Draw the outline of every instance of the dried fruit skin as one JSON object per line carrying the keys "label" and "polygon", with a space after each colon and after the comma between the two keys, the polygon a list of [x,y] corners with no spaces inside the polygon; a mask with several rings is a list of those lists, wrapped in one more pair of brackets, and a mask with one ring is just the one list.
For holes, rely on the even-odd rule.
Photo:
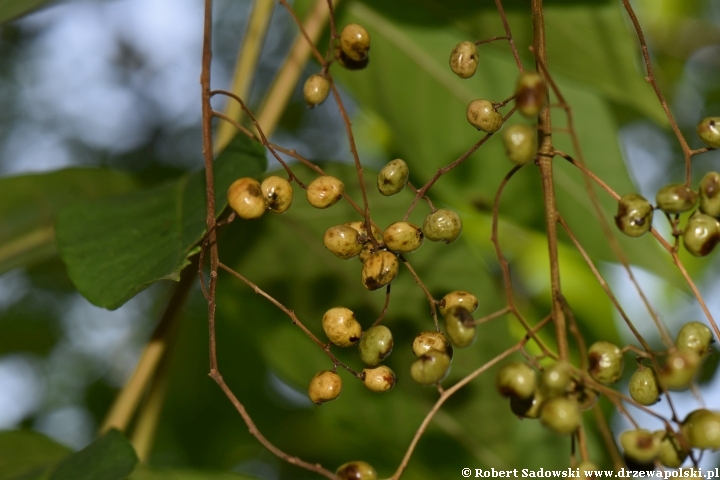
{"label": "dried fruit skin", "polygon": [[267,207],[260,184],[257,180],[248,177],[244,177],[237,180],[230,185],[227,195],[228,203],[238,216],[244,219],[253,219],[258,218],[263,215]]}
{"label": "dried fruit skin", "polygon": [[422,245],[424,237],[422,230],[417,226],[411,223],[402,221],[396,222],[387,227],[383,233],[383,237],[386,247],[391,251],[397,253],[410,253],[416,250]]}
{"label": "dried fruit skin", "polygon": [[411,367],[411,376],[413,380],[422,385],[430,385],[435,384],[443,380],[449,372],[451,360],[447,354],[436,350],[431,350],[414,361]]}
{"label": "dried fruit skin", "polygon": [[341,378],[337,373],[327,370],[323,370],[316,374],[311,381],[308,391],[310,399],[316,404],[320,404],[335,399],[340,395],[342,387],[342,382]]}
{"label": "dried fruit skin", "polygon": [[652,225],[653,211],[653,207],[643,196],[633,193],[624,195],[619,201],[617,213],[615,217],[615,222],[620,231],[629,236],[633,237],[637,237],[642,235],[649,231]]}
{"label": "dried fruit skin", "polygon": [[367,368],[363,369],[364,379],[364,385],[370,390],[374,392],[385,392],[393,388],[397,380],[397,378],[393,371],[388,367],[384,365],[379,366],[371,369]]}
{"label": "dried fruit skin", "polygon": [[324,315],[322,319],[322,323],[323,329],[328,338],[332,343],[341,347],[348,347],[357,343],[360,339],[362,335],[362,329],[353,312],[345,307],[335,307],[328,310]]}
{"label": "dried fruit skin", "polygon": [[490,101],[481,99],[476,99],[469,103],[466,110],[466,118],[471,125],[477,129],[489,133],[495,133],[502,127],[503,119],[501,114],[497,112]]}
{"label": "dried fruit skin", "polygon": [[479,57],[479,53],[475,44],[468,41],[464,41],[455,46],[451,53],[449,62],[451,70],[459,77],[464,79],[472,77],[475,73],[477,69]]}
{"label": "dried fruit skin", "polygon": [[327,99],[330,89],[330,83],[326,78],[318,74],[314,74],[307,79],[303,88],[304,98],[309,108],[312,108],[322,103]]}
{"label": "dried fruit skin", "polygon": [[327,208],[333,205],[342,198],[344,191],[344,186],[343,182],[336,178],[331,176],[320,176],[313,180],[308,186],[306,193],[307,200],[314,208]]}
{"label": "dried fruit skin", "polygon": [[362,337],[359,344],[359,351],[361,359],[366,365],[373,366],[382,362],[392,351],[394,343],[393,337],[391,332],[385,325],[377,325],[367,330]]}
{"label": "dried fruit skin", "polygon": [[705,145],[712,148],[720,148],[720,117],[706,117],[697,126],[696,130],[698,135]]}
{"label": "dried fruit skin", "polygon": [[343,53],[351,60],[357,62],[361,62],[367,58],[370,46],[370,35],[364,27],[355,23],[350,23],[344,27],[340,35],[340,46]]}
{"label": "dried fruit skin", "polygon": [[405,161],[401,159],[394,159],[386,164],[380,171],[378,174],[377,183],[377,187],[380,193],[385,196],[389,196],[397,194],[404,188],[408,181],[409,175],[409,169]]}
{"label": "dried fruit skin", "polygon": [[323,237],[323,242],[326,248],[339,258],[344,259],[349,259],[358,255],[362,250],[364,244],[358,243],[358,234],[356,230],[351,227],[344,225],[337,225],[327,229]]}
{"label": "dried fruit skin", "polygon": [[423,233],[426,238],[431,241],[443,241],[448,244],[454,241],[458,237],[462,230],[462,221],[456,212],[448,209],[439,209],[426,216],[423,223]]}
{"label": "dried fruit skin", "polygon": [[547,102],[547,87],[541,76],[536,72],[524,72],[518,80],[515,99],[517,107],[521,114],[527,117],[534,117],[538,115]]}
{"label": "dried fruit skin", "polygon": [[661,188],[656,195],[656,203],[658,208],[667,213],[673,214],[687,211],[693,208],[697,201],[697,194],[693,191],[683,184],[670,184]]}
{"label": "dried fruit skin", "polygon": [[399,263],[396,255],[388,251],[382,250],[370,254],[363,265],[362,274],[362,282],[366,289],[371,290],[376,290],[385,286],[393,281],[397,275],[399,267]]}
{"label": "dried fruit skin", "polygon": [[683,240],[683,244],[686,250],[694,256],[701,257],[708,255],[712,252],[720,239],[720,223],[713,217],[705,214],[695,213],[688,221],[682,235]]}
{"label": "dried fruit skin", "polygon": [[515,396],[521,399],[531,399],[534,395],[536,384],[536,375],[534,370],[526,363],[514,361],[506,364],[499,370],[496,376],[496,385],[499,392],[502,396],[508,397]]}
{"label": "dried fruit skin", "polygon": [[519,165],[523,165],[535,159],[537,151],[537,134],[536,130],[525,124],[516,124],[505,128],[503,134],[503,140],[507,156],[511,162]]}
{"label": "dried fruit skin", "polygon": [[283,213],[289,209],[293,200],[293,190],[289,181],[283,178],[276,176],[270,176],[261,182],[261,188],[267,208],[276,213]]}

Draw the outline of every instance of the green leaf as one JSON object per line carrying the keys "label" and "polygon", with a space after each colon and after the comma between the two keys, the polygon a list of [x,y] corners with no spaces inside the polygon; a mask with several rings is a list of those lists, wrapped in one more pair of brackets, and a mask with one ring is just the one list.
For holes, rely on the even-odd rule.
{"label": "green leaf", "polygon": [[[80,293],[95,305],[111,309],[116,309],[139,292],[158,280],[167,279],[178,280],[180,271],[189,263],[188,258],[197,251],[195,247],[205,233],[205,171],[199,171],[162,186],[95,202],[86,202],[63,209],[58,216],[57,235],[60,253],[68,268],[68,274]],[[265,167],[264,148],[258,144],[239,134],[214,162],[216,214],[221,213],[227,204],[226,193],[229,186],[236,178],[261,175]]]}
{"label": "green leaf", "polygon": [[132,446],[119,431],[113,429],[100,438],[83,449],[68,456],[59,463],[50,476],[48,480],[124,480],[133,470],[137,461],[137,457]]}
{"label": "green leaf", "polygon": [[54,464],[69,453],[70,449],[61,445],[41,434],[33,431],[20,430],[0,432],[0,480],[38,479]]}
{"label": "green leaf", "polygon": [[60,209],[75,202],[86,200],[94,200],[105,197],[124,193],[137,188],[137,183],[130,174],[107,169],[85,168],[70,168],[48,173],[32,174],[0,179],[0,274],[17,267],[34,264],[57,255],[54,224],[56,216]]}
{"label": "green leaf", "polygon": [[22,16],[31,12],[49,3],[49,0],[0,0],[0,23],[4,23]]}

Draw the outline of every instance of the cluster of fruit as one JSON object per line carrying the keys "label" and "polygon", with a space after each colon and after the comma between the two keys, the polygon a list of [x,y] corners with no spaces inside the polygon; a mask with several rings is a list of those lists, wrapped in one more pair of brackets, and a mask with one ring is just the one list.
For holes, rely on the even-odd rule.
{"label": "cluster of fruit", "polygon": [[[654,207],[641,195],[634,193],[627,194],[620,198],[615,221],[618,228],[627,235],[634,237],[641,236],[651,229],[654,209],[658,209],[669,215],[678,215],[699,207],[688,219],[684,229],[676,234],[682,235],[684,248],[694,256],[705,256],[711,253],[720,239],[720,181],[720,173],[708,172],[699,183],[698,192],[694,191],[685,184],[670,184],[663,187],[656,193],[656,206]],[[710,117],[702,120],[697,127],[698,136],[709,148],[720,148],[720,118]]]}

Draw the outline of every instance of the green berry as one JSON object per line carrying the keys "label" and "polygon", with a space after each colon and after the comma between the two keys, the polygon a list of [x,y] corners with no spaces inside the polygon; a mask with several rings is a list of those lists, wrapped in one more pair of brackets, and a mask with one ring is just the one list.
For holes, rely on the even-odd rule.
{"label": "green berry", "polygon": [[442,332],[434,331],[426,331],[419,334],[413,339],[412,349],[415,356],[420,356],[431,350],[436,350],[447,354],[451,359],[453,355],[453,348],[449,341]]}
{"label": "green berry", "polygon": [[693,351],[672,350],[667,356],[664,367],[658,372],[657,376],[659,383],[667,389],[679,391],[689,388],[695,377],[698,372],[701,362],[700,357]]}
{"label": "green berry", "polygon": [[674,214],[685,212],[693,208],[697,201],[697,194],[684,184],[670,184],[661,188],[656,195],[656,203],[658,208],[667,213]]}
{"label": "green berry", "polygon": [[576,390],[569,395],[569,397],[575,400],[578,404],[579,409],[582,411],[588,410],[596,405],[598,400],[598,392],[584,385],[580,385],[576,386]]}
{"label": "green berry", "polygon": [[307,79],[303,88],[304,98],[309,108],[312,108],[322,103],[327,99],[330,89],[330,82],[324,77],[318,74],[314,74]]}
{"label": "green berry", "polygon": [[342,465],[336,470],[336,474],[340,480],[377,480],[377,474],[374,468],[366,462],[362,461],[352,461],[354,462],[349,462]]}
{"label": "green berry", "polygon": [[323,370],[316,374],[311,381],[308,391],[310,399],[316,404],[320,404],[335,399],[340,395],[342,387],[342,382],[341,378],[337,373],[327,370]]}
{"label": "green berry", "polygon": [[711,253],[720,239],[720,224],[716,218],[702,213],[696,213],[688,219],[687,223],[682,235],[684,248],[694,256],[700,257],[705,256]]}
{"label": "green berry", "polygon": [[516,90],[516,95],[515,99],[517,107],[521,114],[527,117],[536,117],[547,102],[547,88],[541,76],[536,72],[525,72],[519,78]]}
{"label": "green berry", "polygon": [[537,131],[529,126],[524,124],[515,124],[506,128],[503,133],[503,141],[507,155],[510,161],[519,165],[523,165],[535,159],[537,151]]}
{"label": "green berry", "polygon": [[466,111],[466,117],[468,122],[477,129],[489,133],[495,133],[502,127],[503,121],[502,115],[495,109],[490,101],[482,99],[477,99],[471,101],[468,105]]}
{"label": "green berry", "polygon": [[624,431],[620,437],[620,443],[627,458],[639,463],[648,463],[653,461],[658,455],[660,451],[660,440],[649,431],[641,429]]}
{"label": "green berry", "polygon": [[387,227],[383,233],[384,242],[388,250],[397,253],[411,253],[421,246],[424,238],[423,232],[420,227],[408,222],[401,221],[394,223]]}
{"label": "green berry", "polygon": [[230,186],[227,193],[228,203],[238,216],[244,219],[253,219],[258,218],[263,215],[267,207],[261,186],[257,180],[248,177],[244,177],[233,182]]}
{"label": "green berry", "polygon": [[660,441],[660,447],[658,455],[658,459],[663,466],[670,468],[676,468],[680,467],[687,457],[689,453],[688,450],[683,448],[679,440],[674,432],[668,432],[664,430],[660,430],[653,433],[653,435]]}
{"label": "green berry", "polygon": [[364,262],[362,272],[362,282],[366,289],[371,290],[376,290],[385,286],[393,281],[397,275],[399,267],[399,263],[396,255],[388,251],[382,250],[370,254]]}
{"label": "green berry", "polygon": [[701,140],[710,148],[720,148],[720,117],[706,117],[697,126],[696,131]]}
{"label": "green berry", "polygon": [[377,178],[377,188],[382,195],[389,196],[397,194],[404,188],[408,181],[409,175],[409,168],[405,161],[401,159],[394,159],[386,164],[380,171]]}
{"label": "green berry", "polygon": [[631,237],[638,237],[649,231],[652,225],[653,211],[653,207],[643,196],[633,193],[625,195],[619,200],[617,214],[615,217],[616,224],[620,231]]}
{"label": "green berry", "polygon": [[660,393],[657,380],[653,369],[647,368],[641,366],[631,377],[629,383],[629,391],[630,395],[634,401],[642,405],[647,406],[652,405],[658,402]]}
{"label": "green berry", "polygon": [[283,178],[276,176],[270,176],[261,182],[261,189],[268,209],[275,213],[283,213],[288,210],[292,203],[293,197],[293,190],[290,182]]}
{"label": "green berry", "polygon": [[676,345],[680,351],[691,351],[695,353],[703,360],[708,354],[710,349],[710,344],[714,341],[712,333],[706,325],[696,321],[692,321],[685,324],[680,330],[676,338]]}
{"label": "green berry", "polygon": [[699,204],[701,212],[714,217],[720,216],[720,173],[716,172],[707,172],[701,181],[698,188]]}
{"label": "green berry", "polygon": [[377,325],[364,332],[359,344],[359,351],[361,359],[366,365],[373,366],[382,362],[392,351],[394,343],[393,337],[391,332],[385,325]]}
{"label": "green berry", "polygon": [[476,296],[466,291],[453,291],[444,296],[439,303],[439,311],[444,318],[453,307],[460,306],[464,307],[468,312],[472,313],[476,311],[478,307],[478,300]]}
{"label": "green berry", "polygon": [[710,449],[720,449],[720,415],[716,412],[705,409],[699,409],[690,413],[683,422],[682,427],[682,431],[688,441],[691,448]]}
{"label": "green berry", "polygon": [[562,396],[543,401],[540,411],[540,420],[546,427],[555,432],[561,434],[569,434],[575,432],[580,425],[581,419],[580,411],[576,402],[566,397]]}
{"label": "green berry", "polygon": [[528,418],[535,419],[540,417],[540,410],[544,401],[542,394],[537,388],[529,399],[523,399],[516,396],[510,396],[510,407],[513,413],[518,416],[524,418]]}
{"label": "green berry", "polygon": [[448,209],[439,209],[426,215],[423,225],[423,232],[426,238],[431,241],[443,241],[448,244],[452,242],[458,237],[462,230],[462,221],[457,213]]}
{"label": "green berry", "polygon": [[370,35],[364,27],[358,24],[350,23],[344,27],[340,35],[340,46],[343,53],[350,59],[356,62],[361,62],[367,58],[370,47]]}
{"label": "green berry", "polygon": [[525,363],[516,361],[505,364],[498,372],[496,378],[496,385],[499,392],[502,396],[507,397],[514,396],[523,399],[529,399],[533,397],[536,387],[536,376],[535,372],[530,366]]}
{"label": "green berry", "polygon": [[328,250],[341,259],[348,259],[358,255],[362,250],[363,244],[359,243],[357,231],[349,226],[343,225],[337,225],[327,229],[323,237],[323,243]]}
{"label": "green berry", "polygon": [[558,362],[544,369],[540,377],[540,388],[545,398],[551,398],[563,395],[566,393],[572,381],[571,370],[568,364],[562,362]]}
{"label": "green berry", "polygon": [[452,308],[446,312],[445,318],[446,334],[453,346],[460,348],[468,347],[473,344],[476,338],[476,326],[473,318],[468,310],[461,306],[457,306]]}
{"label": "green berry", "polygon": [[333,205],[342,198],[344,191],[344,186],[343,182],[336,178],[331,176],[320,176],[313,180],[307,187],[306,196],[309,203],[316,208],[327,208]]}
{"label": "green berry", "polygon": [[589,371],[592,377],[599,382],[604,384],[608,384],[616,382],[621,378],[623,371],[623,356],[621,350],[615,345],[604,341],[600,341],[593,344],[588,351],[589,363]]}
{"label": "green berry", "polygon": [[412,363],[410,372],[413,380],[422,385],[431,385],[441,382],[448,374],[450,367],[451,359],[447,354],[436,350],[431,350],[419,357]]}
{"label": "green berry", "polygon": [[464,79],[472,77],[475,73],[477,69],[479,57],[479,53],[475,44],[468,41],[464,41],[455,46],[451,53],[449,62],[452,71],[459,77]]}
{"label": "green berry", "polygon": [[348,347],[357,343],[360,339],[362,335],[362,329],[353,312],[345,307],[335,307],[327,310],[322,319],[322,327],[329,340],[334,344],[343,347]]}
{"label": "green berry", "polygon": [[397,380],[397,378],[393,371],[389,367],[382,365],[374,368],[365,368],[363,371],[364,379],[363,381],[365,386],[370,390],[374,392],[385,392],[393,388]]}

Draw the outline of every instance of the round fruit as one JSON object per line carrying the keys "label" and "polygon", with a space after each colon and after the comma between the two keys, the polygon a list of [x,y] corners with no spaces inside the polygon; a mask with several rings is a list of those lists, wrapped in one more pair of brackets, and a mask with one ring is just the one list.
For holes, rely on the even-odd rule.
{"label": "round fruit", "polygon": [[680,467],[687,457],[689,452],[683,448],[680,442],[674,432],[670,433],[664,430],[660,430],[653,433],[653,435],[660,441],[660,449],[658,455],[658,459],[663,466],[670,468],[676,468]]}
{"label": "round fruit", "polygon": [[462,230],[462,221],[456,212],[448,209],[439,209],[426,215],[423,225],[423,232],[426,238],[431,241],[443,241],[448,244],[452,242],[458,237]]}
{"label": "round fruit", "polygon": [[558,362],[546,368],[542,373],[540,379],[540,388],[545,398],[551,398],[563,395],[566,393],[572,380],[571,371],[569,365],[561,362]]}
{"label": "round fruit", "polygon": [[531,161],[536,157],[537,149],[537,131],[529,126],[522,124],[517,124],[506,128],[503,134],[503,140],[507,156],[514,164],[523,165]]}
{"label": "round fruit", "polygon": [[355,61],[350,58],[344,53],[339,45],[336,46],[334,51],[335,55],[335,59],[339,65],[346,69],[353,71],[354,70],[359,70],[363,69],[368,66],[369,60],[369,56],[359,61]]}
{"label": "round fruit", "polygon": [[443,380],[449,372],[451,360],[447,354],[436,350],[432,350],[417,358],[411,365],[411,377],[418,383],[422,385],[430,385],[435,384]]}
{"label": "round fruit", "polygon": [[631,237],[638,237],[649,231],[652,225],[653,211],[652,205],[641,195],[634,193],[629,193],[619,199],[617,214],[615,217],[616,224],[620,231]]}
{"label": "round fruit", "polygon": [[698,124],[696,129],[699,137],[708,147],[715,148],[720,148],[720,117],[706,117]]}
{"label": "round fruit", "polygon": [[473,318],[468,310],[461,306],[456,306],[447,311],[445,316],[446,334],[453,346],[460,348],[464,348],[473,344],[476,338],[476,326]]}
{"label": "round fruit", "polygon": [[401,159],[394,159],[386,164],[380,171],[377,178],[377,188],[382,195],[389,196],[397,194],[404,188],[408,181],[409,175],[409,168],[405,161]]}
{"label": "round fruit", "polygon": [[700,182],[698,189],[700,210],[704,213],[716,217],[720,216],[720,173],[716,172],[707,172]]}
{"label": "round fruit", "polygon": [[535,419],[540,416],[540,409],[544,400],[540,391],[536,389],[532,396],[526,400],[516,396],[510,396],[510,407],[512,412],[519,417]]}
{"label": "round fruit", "polygon": [[702,213],[696,213],[689,218],[683,233],[683,244],[686,250],[693,255],[699,257],[705,256],[711,253],[720,239],[720,224],[716,218]]}
{"label": "round fruit", "polygon": [[373,366],[382,362],[392,351],[394,342],[391,331],[385,325],[377,325],[367,330],[362,337],[359,344],[359,351],[361,359],[366,365]]}
{"label": "round fruit", "polygon": [[363,370],[365,387],[374,392],[384,392],[392,389],[396,382],[397,378],[394,373],[389,367],[382,365],[378,366],[378,367],[370,369],[367,368]]}
{"label": "round fruit", "polygon": [[515,98],[517,107],[521,114],[527,117],[533,117],[537,116],[546,103],[548,94],[546,85],[541,76],[536,72],[526,72],[521,75],[518,81]]}
{"label": "round fruit", "polygon": [[468,122],[477,129],[489,133],[494,133],[500,129],[503,123],[503,116],[495,109],[490,101],[482,99],[476,99],[469,103],[466,110],[466,117]]}
{"label": "round fruit", "polygon": [[362,335],[362,329],[353,312],[345,307],[335,307],[327,310],[322,319],[322,323],[323,329],[328,338],[332,343],[341,347],[348,347],[357,343],[360,339]]}
{"label": "round fruit", "polygon": [[536,376],[535,372],[530,366],[525,363],[516,361],[505,364],[498,372],[496,378],[496,385],[500,394],[505,397],[515,396],[522,399],[531,399],[534,395],[536,384]]}
{"label": "round fruit", "polygon": [[579,409],[582,411],[588,410],[596,405],[598,400],[598,392],[592,389],[587,386],[581,385],[577,385],[575,391],[570,394],[569,393],[569,397],[575,400],[578,404]]}
{"label": "round fruit", "polygon": [[327,99],[330,89],[330,82],[324,77],[318,74],[314,74],[307,79],[303,87],[304,98],[309,108],[312,108],[322,103]]}
{"label": "round fruit", "polygon": [[288,210],[292,203],[293,197],[293,190],[289,181],[283,178],[276,176],[270,176],[261,183],[261,188],[267,208],[276,213],[283,213]]}
{"label": "round fruit", "polygon": [[656,195],[656,203],[658,208],[667,213],[674,214],[685,212],[693,208],[697,201],[697,194],[684,184],[670,184],[661,188]]}
{"label": "round fruit", "polygon": [[657,376],[659,383],[667,389],[676,391],[688,389],[697,374],[701,362],[700,357],[693,351],[687,351],[673,350],[667,357],[664,367],[659,371]]}
{"label": "round fruit", "polygon": [[416,356],[420,356],[431,350],[436,350],[447,354],[451,359],[453,355],[452,345],[442,332],[434,331],[426,331],[417,335],[413,341],[412,348],[413,352]]}
{"label": "round fruit", "polygon": [[[356,230],[358,234],[368,236],[367,230],[363,221],[353,221],[351,222],[346,222],[344,225],[348,226]],[[374,225],[371,226],[372,233],[375,238],[378,242],[383,242],[382,232]]]}
{"label": "round fruit", "polygon": [[699,409],[690,413],[683,422],[682,426],[682,430],[689,443],[690,447],[702,449],[720,449],[720,414],[706,409]]}
{"label": "round fruit", "polygon": [[657,381],[653,369],[647,368],[641,366],[631,377],[629,383],[629,391],[630,395],[634,401],[642,405],[647,406],[652,405],[658,402],[660,393]]}
{"label": "round fruit", "polygon": [[316,374],[311,381],[308,391],[310,399],[316,404],[320,404],[335,399],[340,395],[342,387],[342,382],[341,378],[337,373],[327,370],[323,370]]}
{"label": "round fruit", "polygon": [[354,462],[349,462],[342,465],[336,470],[336,474],[340,480],[377,480],[377,474],[374,468],[366,462],[362,461],[352,461]]}
{"label": "round fruit", "polygon": [[348,259],[358,255],[362,250],[363,244],[358,242],[358,232],[351,227],[344,225],[337,225],[327,229],[323,237],[323,242],[326,248],[339,258]]}
{"label": "round fruit", "polygon": [[546,427],[559,434],[569,434],[575,431],[580,425],[581,415],[577,403],[566,397],[562,396],[543,401],[540,411],[540,420]]}
{"label": "round fruit", "polygon": [[420,227],[408,222],[401,221],[394,223],[387,227],[383,233],[384,243],[389,250],[396,253],[411,253],[421,246],[423,241],[424,236]]}
{"label": "round fruit", "polygon": [[228,203],[238,216],[244,219],[253,219],[258,218],[263,215],[267,207],[260,184],[257,180],[248,177],[244,177],[233,182],[230,186],[227,193]]}
{"label": "round fruit", "polygon": [[714,341],[711,330],[705,325],[697,321],[693,321],[683,325],[676,338],[676,345],[680,351],[691,351],[695,353],[702,359],[708,355],[710,347],[710,343]]}
{"label": "round fruit", "polygon": [[399,267],[399,263],[396,255],[388,251],[382,250],[370,254],[364,262],[362,272],[362,282],[366,289],[371,290],[376,290],[392,282],[397,275]]}
{"label": "round fruit", "polygon": [[615,345],[604,341],[600,341],[593,344],[588,351],[589,363],[589,371],[592,377],[599,382],[604,384],[608,384],[616,382],[621,378],[623,371],[623,356],[621,350]]}
{"label": "round fruit", "polygon": [[441,300],[439,304],[439,310],[442,316],[445,317],[450,309],[457,306],[463,306],[468,312],[472,313],[478,309],[478,300],[476,296],[466,291],[454,291],[445,295]]}
{"label": "round fruit", "polygon": [[370,47],[370,36],[365,28],[358,24],[350,23],[343,28],[340,37],[340,46],[343,53],[350,59],[356,62],[359,62],[367,58]]}
{"label": "round fruit", "polygon": [[599,470],[598,466],[594,463],[589,461],[584,461],[579,464],[577,468],[578,468],[580,474],[578,478],[581,480],[588,480],[595,477],[593,472],[595,472]]}
{"label": "round fruit", "polygon": [[344,186],[343,182],[336,178],[331,176],[320,176],[315,179],[309,184],[306,192],[307,200],[313,207],[320,208],[326,208],[331,206],[341,199],[344,193]]}
{"label": "round fruit", "polygon": [[641,463],[647,463],[651,462],[656,458],[660,451],[660,440],[647,430],[641,429],[624,431],[620,437],[620,443],[626,456],[632,460]]}
{"label": "round fruit", "polygon": [[464,41],[455,46],[451,53],[449,62],[452,71],[459,77],[464,79],[472,77],[475,73],[477,69],[479,57],[479,53],[475,44],[468,41]]}

